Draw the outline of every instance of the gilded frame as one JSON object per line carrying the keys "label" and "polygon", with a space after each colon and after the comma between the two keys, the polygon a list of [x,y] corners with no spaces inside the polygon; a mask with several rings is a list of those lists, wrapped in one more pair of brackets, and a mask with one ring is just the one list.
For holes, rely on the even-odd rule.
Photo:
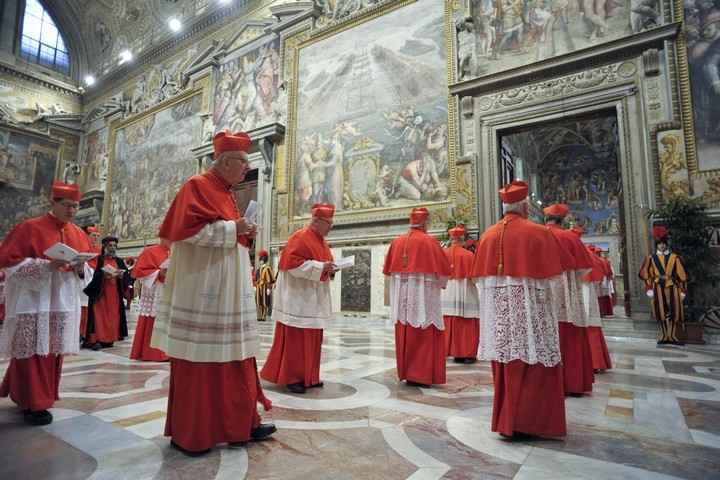
{"label": "gilded frame", "polygon": [[[302,119],[306,118],[299,110],[299,100],[301,61],[301,54],[304,49],[312,47],[331,38],[336,41],[343,32],[376,20],[401,8],[418,2],[420,0],[403,0],[390,4],[384,3],[377,8],[369,7],[363,11],[363,16],[354,16],[343,22],[339,22],[323,30],[313,32],[308,28],[283,39],[283,47],[286,71],[290,73],[290,86],[288,96],[288,124],[291,128],[286,146],[286,167],[285,172],[287,189],[275,190],[275,203],[283,207],[276,211],[286,217],[278,220],[278,234],[282,237],[306,224],[308,211],[297,208],[296,178],[301,144],[306,139],[302,136],[309,130],[302,125]],[[457,128],[455,117],[456,106],[443,87],[442,92],[436,96],[436,101],[442,102],[442,108],[447,111],[443,116],[447,132],[447,197],[440,200],[429,200],[408,201],[404,205],[378,206],[369,208],[336,210],[335,223],[339,226],[362,222],[378,222],[405,218],[412,207],[425,206],[433,210],[445,212],[453,207],[456,199],[457,184],[455,167]],[[443,41],[445,60],[442,70],[441,80],[447,85],[451,74],[448,58],[452,48],[450,42]],[[450,5],[445,2],[440,18],[443,27],[447,33],[450,23],[449,13]],[[355,143],[367,142],[369,137],[360,135],[354,138]],[[394,158],[391,162],[399,165],[398,159]],[[333,133],[328,129],[328,137]],[[304,203],[306,210],[309,202]]]}

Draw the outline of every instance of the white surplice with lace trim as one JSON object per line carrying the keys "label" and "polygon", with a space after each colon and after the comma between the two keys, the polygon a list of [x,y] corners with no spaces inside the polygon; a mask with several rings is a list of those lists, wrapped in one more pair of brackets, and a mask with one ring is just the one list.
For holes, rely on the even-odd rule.
{"label": "white surplice with lace trim", "polygon": [[142,286],[139,308],[139,316],[155,317],[156,313],[157,305],[164,287],[164,283],[157,281],[160,270],[158,269],[149,275],[138,279]]}
{"label": "white surplice with lace trim", "polygon": [[493,360],[503,363],[520,360],[528,364],[540,363],[548,367],[556,365],[561,361],[557,320],[553,305],[554,299],[550,285],[557,277],[541,280],[526,277],[488,276],[475,279],[478,288],[480,308],[480,340],[478,357],[483,360]]}
{"label": "white surplice with lace trim", "polygon": [[27,258],[16,265],[4,268],[6,275],[6,320],[0,336],[0,357],[21,359],[36,355],[42,356],[79,353],[80,293],[92,277],[94,271],[85,263],[83,280],[73,271],[50,270],[50,260],[31,258]]}
{"label": "white surplice with lace trim", "polygon": [[550,283],[554,299],[553,305],[558,322],[571,323],[576,326],[581,327],[587,327],[589,324],[589,319],[588,312],[584,304],[581,278],[587,274],[588,270],[567,270],[562,275],[553,278]]}
{"label": "white surplice with lace trim", "polygon": [[439,330],[444,330],[444,326],[441,299],[441,289],[446,286],[448,278],[439,276],[435,274],[411,273],[396,273],[391,273],[390,282],[391,310],[391,320],[395,323],[400,322],[401,324],[423,329],[433,325]]}

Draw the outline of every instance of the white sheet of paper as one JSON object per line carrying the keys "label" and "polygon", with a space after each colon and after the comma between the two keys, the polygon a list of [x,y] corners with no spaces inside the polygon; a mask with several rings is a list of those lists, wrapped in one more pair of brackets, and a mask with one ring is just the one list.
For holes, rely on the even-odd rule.
{"label": "white sheet of paper", "polygon": [[262,205],[254,200],[250,200],[248,206],[244,215],[244,219],[245,218],[249,220],[254,221],[260,211]]}
{"label": "white sheet of paper", "polygon": [[126,270],[120,270],[116,269],[110,265],[104,265],[102,269],[102,271],[103,271],[109,274],[113,275],[124,272]]}
{"label": "white sheet of paper", "polygon": [[97,256],[99,255],[96,253],[79,253],[71,260],[71,264],[75,264],[84,263]]}
{"label": "white sheet of paper", "polygon": [[97,253],[80,253],[68,246],[60,242],[58,242],[42,253],[55,260],[60,260],[74,264],[83,263],[97,256]]}
{"label": "white sheet of paper", "polygon": [[336,261],[334,261],[334,263],[337,269],[341,270],[355,265],[355,257],[356,256],[353,255],[346,257],[340,259]]}
{"label": "white sheet of paper", "polygon": [[158,267],[161,269],[166,269],[168,268],[170,263],[170,259],[168,258]]}
{"label": "white sheet of paper", "polygon": [[47,256],[53,259],[57,260],[61,260],[69,262],[75,258],[78,254],[78,252],[72,248],[60,242],[58,242],[43,252]]}

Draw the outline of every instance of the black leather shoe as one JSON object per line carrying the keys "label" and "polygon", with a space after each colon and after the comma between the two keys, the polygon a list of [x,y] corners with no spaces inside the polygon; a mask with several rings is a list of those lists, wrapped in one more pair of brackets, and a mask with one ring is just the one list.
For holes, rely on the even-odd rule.
{"label": "black leather shoe", "polygon": [[199,457],[204,455],[210,452],[210,449],[205,450],[201,451],[190,451],[183,448],[171,440],[170,445],[173,448],[179,451],[185,455],[191,457]]}
{"label": "black leather shoe", "polygon": [[465,358],[463,357],[457,357],[453,358],[453,360],[454,363],[463,364],[465,363]]}
{"label": "black leather shoe", "polygon": [[96,342],[96,343],[91,346],[93,347],[91,347],[93,351],[100,351],[102,348],[102,346],[100,342]]}
{"label": "black leather shoe", "polygon": [[298,382],[300,383],[291,384],[287,385],[288,390],[293,393],[297,393],[301,394],[306,392],[306,388],[302,382]]}
{"label": "black leather shoe", "polygon": [[657,345],[664,345],[670,343],[668,340],[664,340],[662,339],[657,341]]}
{"label": "black leather shoe", "polygon": [[22,413],[24,413],[23,420],[27,423],[34,426],[39,426],[46,425],[52,423],[53,419],[52,415],[49,411],[45,410],[39,411],[27,411],[27,410]]}
{"label": "black leather shoe", "polygon": [[671,340],[673,341],[668,342],[677,346],[685,346],[685,343],[681,341],[677,340]]}
{"label": "black leather shoe", "polygon": [[315,384],[313,384],[306,388],[323,388],[324,386],[324,382],[320,381],[319,383]]}
{"label": "black leather shoe", "polygon": [[408,380],[406,380],[406,382],[407,386],[416,387],[430,388],[430,385],[428,385],[412,381]]}
{"label": "black leather shoe", "polygon": [[251,439],[256,440],[260,440],[265,438],[271,435],[277,431],[276,425],[272,424],[264,424],[260,423],[256,428],[251,429],[250,435]]}

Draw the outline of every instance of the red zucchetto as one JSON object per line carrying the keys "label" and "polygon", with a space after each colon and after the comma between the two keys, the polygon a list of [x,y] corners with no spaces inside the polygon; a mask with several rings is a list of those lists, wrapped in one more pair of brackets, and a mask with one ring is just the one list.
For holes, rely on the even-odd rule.
{"label": "red zucchetto", "polygon": [[518,180],[513,180],[511,183],[507,184],[501,189],[499,191],[499,195],[503,203],[507,204],[511,204],[519,202],[523,200],[527,197],[529,188],[525,182]]}
{"label": "red zucchetto", "polygon": [[557,204],[549,206],[543,209],[543,213],[546,215],[551,215],[555,216],[564,217],[569,213],[569,207],[565,204]]}
{"label": "red zucchetto", "polygon": [[248,134],[244,132],[239,132],[233,135],[228,129],[224,132],[221,132],[215,135],[213,139],[214,152],[214,158],[219,157],[223,152],[230,151],[242,151],[248,153],[251,141],[251,140]]}
{"label": "red zucchetto", "polygon": [[334,214],[334,206],[331,204],[314,204],[311,209],[311,213],[312,217],[333,218]]}
{"label": "red zucchetto", "polygon": [[459,225],[455,227],[448,230],[449,238],[451,239],[464,238],[464,237],[466,233],[466,228],[463,226]]}
{"label": "red zucchetto", "polygon": [[52,193],[52,197],[55,198],[70,199],[68,200],[79,201],[82,197],[82,193],[78,190],[78,186],[76,183],[70,184],[60,181],[55,181],[51,187]]}
{"label": "red zucchetto", "polygon": [[429,212],[426,208],[423,207],[419,208],[413,208],[410,214],[410,224],[419,226],[422,222],[426,221],[429,217]]}

